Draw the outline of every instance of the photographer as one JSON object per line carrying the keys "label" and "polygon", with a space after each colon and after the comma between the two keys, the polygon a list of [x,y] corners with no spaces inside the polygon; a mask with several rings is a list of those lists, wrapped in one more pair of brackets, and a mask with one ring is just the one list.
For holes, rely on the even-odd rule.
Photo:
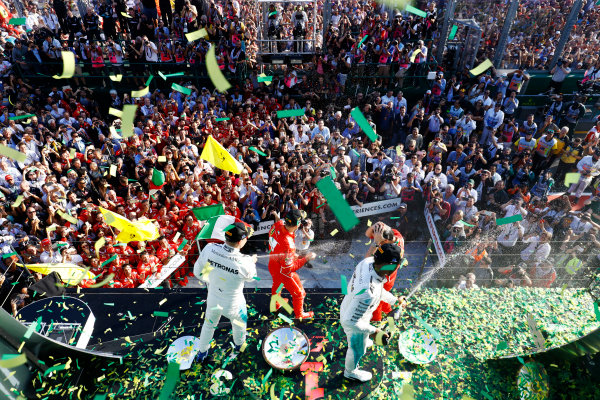
{"label": "photographer", "polygon": [[294,44],[294,51],[298,52],[302,52],[304,48],[303,43],[299,41],[305,40],[306,32],[306,27],[308,20],[308,15],[304,10],[302,6],[296,6],[296,11],[292,15],[292,21]]}
{"label": "photographer", "polygon": [[506,268],[502,268],[497,271],[500,275],[499,279],[495,279],[494,282],[498,286],[511,288],[516,287],[532,287],[533,285],[532,281],[527,272],[527,264],[521,262],[518,266],[512,265]]}
{"label": "photographer", "polygon": [[[301,222],[300,227],[296,232],[295,237],[295,242],[297,253],[299,257],[304,257],[308,254],[308,250],[312,241],[314,240],[314,233],[312,229],[312,220],[307,218],[303,218]],[[313,268],[313,267],[309,260],[305,265],[308,268]],[[303,211],[302,213],[304,216],[305,214]]]}
{"label": "photographer", "polygon": [[548,88],[556,93],[560,93],[563,83],[567,76],[571,72],[571,68],[568,67],[572,62],[572,60],[568,58],[564,60],[560,58],[557,63],[551,71],[552,77],[551,81]]}

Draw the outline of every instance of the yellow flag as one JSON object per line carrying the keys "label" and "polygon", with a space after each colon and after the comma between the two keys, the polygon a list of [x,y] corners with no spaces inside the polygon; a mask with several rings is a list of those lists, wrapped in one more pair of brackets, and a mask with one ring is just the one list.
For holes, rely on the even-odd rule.
{"label": "yellow flag", "polygon": [[111,211],[105,209],[99,206],[101,212],[104,216],[107,224],[116,228],[121,231],[117,236],[117,241],[126,243],[132,241],[144,241],[157,239],[160,235],[158,229],[154,223],[148,220],[136,221],[131,221],[124,217]]}
{"label": "yellow flag", "polygon": [[29,270],[41,273],[43,275],[47,275],[53,272],[57,272],[60,276],[63,282],[73,285],[78,284],[83,279],[93,279],[94,274],[75,264],[67,263],[59,263],[55,264],[26,264],[26,266]]}
{"label": "yellow flag", "polygon": [[219,143],[211,136],[209,136],[201,155],[200,158],[207,161],[220,169],[229,171],[239,175],[243,169],[243,166]]}

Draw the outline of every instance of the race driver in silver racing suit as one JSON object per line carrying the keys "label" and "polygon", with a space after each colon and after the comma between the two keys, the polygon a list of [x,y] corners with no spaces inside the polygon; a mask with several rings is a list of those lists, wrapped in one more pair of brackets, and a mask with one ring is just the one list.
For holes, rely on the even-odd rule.
{"label": "race driver in silver racing suit", "polygon": [[205,315],[200,337],[199,352],[196,357],[196,362],[202,362],[207,358],[211,340],[222,315],[231,320],[233,340],[235,345],[234,355],[236,355],[246,338],[247,313],[246,302],[243,294],[244,282],[253,280],[256,276],[256,255],[251,256],[242,254],[240,250],[246,244],[249,234],[248,229],[242,222],[236,222],[225,233],[225,244],[209,243],[202,251],[194,266],[194,275],[200,279],[207,280],[208,290]]}

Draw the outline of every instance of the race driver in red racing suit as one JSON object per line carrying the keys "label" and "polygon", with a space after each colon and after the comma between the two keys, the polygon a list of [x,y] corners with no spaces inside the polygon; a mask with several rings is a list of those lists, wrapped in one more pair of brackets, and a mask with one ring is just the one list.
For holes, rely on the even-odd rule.
{"label": "race driver in red racing suit", "polygon": [[305,312],[303,307],[306,294],[299,277],[295,271],[299,270],[305,263],[312,260],[316,257],[315,253],[311,252],[304,257],[298,257],[295,250],[295,234],[300,224],[302,217],[301,212],[297,209],[293,209],[284,217],[286,219],[277,221],[272,227],[269,233],[269,262],[268,267],[273,279],[272,292],[273,296],[282,283],[292,296],[293,307],[296,318],[306,319],[314,316],[313,312]]}

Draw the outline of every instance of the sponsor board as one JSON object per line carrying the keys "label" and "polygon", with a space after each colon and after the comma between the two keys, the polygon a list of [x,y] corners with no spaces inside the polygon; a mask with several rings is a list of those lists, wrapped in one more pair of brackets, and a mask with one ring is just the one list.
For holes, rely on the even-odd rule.
{"label": "sponsor board", "polygon": [[442,243],[439,236],[431,214],[426,207],[424,212],[427,226],[430,232],[435,249],[439,259],[440,264],[445,264],[446,258]]}
{"label": "sponsor board", "polygon": [[[395,198],[386,200],[368,203],[361,206],[352,206],[351,208],[357,217],[362,217],[380,214],[394,211],[399,208],[399,207],[402,202],[401,198]],[[275,221],[262,221],[258,226],[253,235],[255,236],[269,233],[268,232]]]}
{"label": "sponsor board", "polygon": [[185,257],[180,254],[177,254],[171,258],[167,265],[164,265],[161,271],[158,275],[153,275],[147,278],[143,284],[138,287],[141,288],[154,288],[158,286],[170,275],[185,261]]}

